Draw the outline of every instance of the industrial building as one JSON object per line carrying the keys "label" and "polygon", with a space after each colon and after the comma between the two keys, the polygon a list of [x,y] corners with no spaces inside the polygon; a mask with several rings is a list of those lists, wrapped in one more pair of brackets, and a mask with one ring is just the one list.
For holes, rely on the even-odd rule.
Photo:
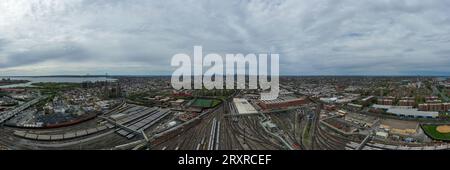
{"label": "industrial building", "polygon": [[334,103],[339,99],[336,97],[332,97],[330,98],[320,98],[319,100],[326,103]]}
{"label": "industrial building", "polygon": [[361,105],[352,103],[348,103],[347,106],[349,107],[346,107],[354,111],[360,110],[364,107]]}
{"label": "industrial building", "polygon": [[410,106],[397,106],[379,105],[374,105],[371,107],[378,109],[387,109],[386,113],[394,114],[398,116],[410,117],[421,118],[435,118],[439,116],[439,113],[437,112],[425,111],[420,111],[416,109],[414,109]]}
{"label": "industrial building", "polygon": [[186,101],[183,99],[177,99],[179,100],[172,101],[169,103],[173,106],[180,106]]}
{"label": "industrial building", "polygon": [[279,97],[278,99],[272,100],[260,100],[258,104],[261,108],[265,110],[268,109],[284,109],[290,107],[298,106],[301,105],[306,104],[306,102],[305,98],[285,97]]}
{"label": "industrial building", "polygon": [[246,99],[240,98],[234,98],[233,101],[236,108],[239,114],[257,114],[258,112]]}
{"label": "industrial building", "polygon": [[372,96],[369,96],[367,97],[363,99],[362,98],[362,102],[365,102],[366,103],[374,99],[376,97]]}

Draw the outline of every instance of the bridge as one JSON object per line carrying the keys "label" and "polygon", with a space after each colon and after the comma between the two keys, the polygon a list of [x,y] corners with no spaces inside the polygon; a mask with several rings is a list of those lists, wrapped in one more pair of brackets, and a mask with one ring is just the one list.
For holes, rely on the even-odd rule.
{"label": "bridge", "polygon": [[380,119],[377,119],[373,124],[369,132],[369,133],[359,145],[356,149],[357,150],[362,150],[367,143],[371,140],[374,135],[375,128],[379,125],[380,121]]}
{"label": "bridge", "polygon": [[7,111],[0,113],[0,124],[3,123],[16,115],[26,109],[42,100],[48,97],[44,96],[39,96],[39,97],[28,102],[12,110],[8,111]]}
{"label": "bridge", "polygon": [[140,131],[136,131],[126,126],[116,122],[117,121],[112,120],[107,117],[103,116],[97,116],[100,118],[107,121],[107,122],[111,123],[116,126],[127,131],[135,134],[140,136],[144,136],[143,135]]}

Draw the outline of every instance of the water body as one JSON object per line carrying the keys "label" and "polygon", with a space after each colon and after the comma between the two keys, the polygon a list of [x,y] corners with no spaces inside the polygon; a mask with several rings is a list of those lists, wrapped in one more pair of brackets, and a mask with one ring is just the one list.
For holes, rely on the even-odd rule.
{"label": "water body", "polygon": [[443,81],[449,79],[450,77],[441,77],[437,78],[438,80]]}
{"label": "water body", "polygon": [[27,87],[32,87],[33,82],[34,83],[46,83],[50,82],[55,83],[80,83],[88,81],[92,82],[103,81],[116,81],[116,79],[114,79],[107,77],[0,77],[0,79],[5,78],[9,78],[12,80],[27,80],[31,82],[25,83],[16,84],[0,86],[0,88],[8,88]]}

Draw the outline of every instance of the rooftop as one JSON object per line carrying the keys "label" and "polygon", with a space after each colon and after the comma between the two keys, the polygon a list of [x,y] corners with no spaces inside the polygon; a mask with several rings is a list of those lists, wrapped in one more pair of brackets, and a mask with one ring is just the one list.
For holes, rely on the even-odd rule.
{"label": "rooftop", "polygon": [[433,117],[437,117],[439,114],[438,112],[424,111],[420,111],[411,107],[403,106],[397,106],[379,105],[374,105],[371,107],[383,109],[388,109],[387,112],[390,113],[400,115],[410,116],[419,117],[429,117],[429,116]]}
{"label": "rooftop", "polygon": [[241,114],[254,114],[258,113],[256,109],[245,99],[241,98],[234,98],[233,101],[240,115]]}

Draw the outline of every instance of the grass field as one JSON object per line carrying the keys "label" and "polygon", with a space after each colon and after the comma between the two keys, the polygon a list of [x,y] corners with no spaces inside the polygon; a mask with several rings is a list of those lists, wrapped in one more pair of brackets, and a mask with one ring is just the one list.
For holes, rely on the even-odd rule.
{"label": "grass field", "polygon": [[427,135],[433,139],[437,140],[450,141],[450,133],[441,133],[436,130],[436,128],[440,125],[422,125],[422,128]]}
{"label": "grass field", "polygon": [[195,100],[192,104],[192,106],[206,108],[214,107],[218,105],[220,102],[219,100],[209,99],[195,99]]}
{"label": "grass field", "polygon": [[221,103],[221,101],[219,100],[213,100],[212,103],[211,107],[214,107]]}

